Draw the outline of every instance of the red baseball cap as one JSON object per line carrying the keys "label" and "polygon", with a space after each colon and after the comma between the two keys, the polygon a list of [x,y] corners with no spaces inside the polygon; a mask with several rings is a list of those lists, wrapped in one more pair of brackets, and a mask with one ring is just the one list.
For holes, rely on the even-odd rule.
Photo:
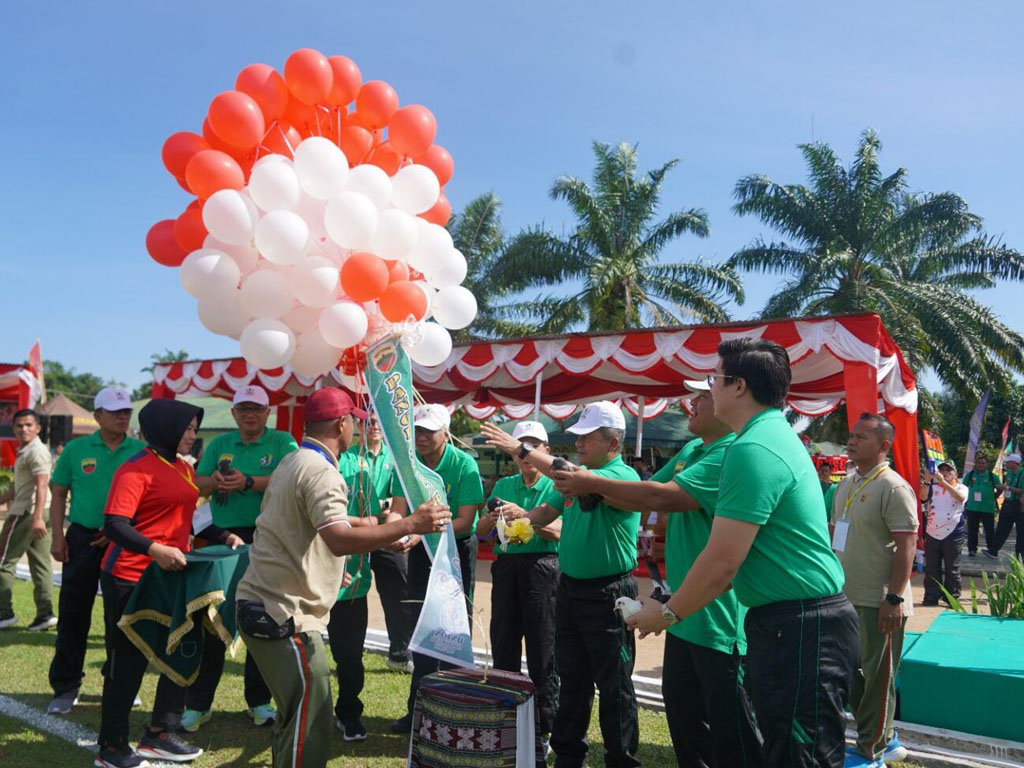
{"label": "red baseball cap", "polygon": [[368,418],[367,412],[357,408],[349,395],[341,389],[336,387],[326,387],[312,393],[305,403],[304,420],[308,422],[319,422],[340,418],[351,413],[362,420]]}

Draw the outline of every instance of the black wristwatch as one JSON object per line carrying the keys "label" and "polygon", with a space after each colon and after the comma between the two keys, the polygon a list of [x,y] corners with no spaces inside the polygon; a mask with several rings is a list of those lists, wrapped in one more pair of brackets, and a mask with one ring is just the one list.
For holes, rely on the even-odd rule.
{"label": "black wristwatch", "polygon": [[520,446],[518,454],[518,459],[524,460],[527,456],[533,449],[530,445],[524,442],[520,442]]}
{"label": "black wristwatch", "polygon": [[253,488],[254,484],[254,478],[250,476],[246,476],[244,483],[244,490],[248,491]]}
{"label": "black wristwatch", "polygon": [[904,597],[891,592],[885,595],[885,600],[892,605],[899,605],[905,602]]}

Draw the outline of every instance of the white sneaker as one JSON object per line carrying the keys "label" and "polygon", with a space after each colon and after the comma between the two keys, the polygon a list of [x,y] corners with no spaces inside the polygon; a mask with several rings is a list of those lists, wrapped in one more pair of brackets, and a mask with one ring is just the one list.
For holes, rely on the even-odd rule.
{"label": "white sneaker", "polygon": [[412,674],[414,667],[412,660],[405,661],[388,658],[386,661],[386,667],[390,670],[406,674]]}
{"label": "white sneaker", "polygon": [[18,623],[18,618],[12,614],[11,616],[0,619],[0,629],[6,629],[11,627]]}
{"label": "white sneaker", "polygon": [[45,631],[57,626],[58,622],[58,618],[52,615],[44,617],[38,617],[27,627],[28,631],[36,632]]}
{"label": "white sneaker", "polygon": [[47,708],[47,714],[69,714],[73,708],[79,702],[77,690],[73,690],[53,697]]}

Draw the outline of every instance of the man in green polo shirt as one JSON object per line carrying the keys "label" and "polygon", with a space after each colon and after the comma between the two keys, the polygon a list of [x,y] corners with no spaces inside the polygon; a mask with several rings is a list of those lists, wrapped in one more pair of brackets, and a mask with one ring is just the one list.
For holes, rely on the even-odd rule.
{"label": "man in green polo shirt", "polygon": [[[535,701],[539,712],[541,738],[546,742],[552,731],[558,688],[558,676],[554,665],[555,611],[557,585],[560,574],[557,555],[562,521],[558,520],[536,532],[530,541],[520,544],[508,542],[502,546],[495,537],[496,525],[501,517],[511,520],[540,505],[553,491],[552,481],[531,463],[516,456],[514,460],[520,472],[497,480],[488,501],[488,511],[477,523],[477,535],[481,540],[493,538],[496,558],[491,567],[491,607],[490,636],[493,664],[498,669],[520,673],[524,638],[529,675],[536,687]],[[512,439],[529,444],[534,452],[550,453],[546,428],[537,421],[521,421],[513,428]]]}
{"label": "man in green polo shirt", "polygon": [[[94,397],[94,417],[100,429],[92,434],[72,440],[65,447],[52,474],[50,515],[52,534],[51,555],[63,564],[55,654],[49,670],[49,681],[54,694],[47,711],[51,714],[68,714],[77,702],[79,689],[84,675],[84,664],[93,607],[100,575],[100,565],[108,542],[101,532],[104,521],[103,511],[114,472],[123,462],[146,447],[142,441],[127,436],[132,410],[128,392],[120,387],[106,387]],[[65,533],[65,517],[70,493],[69,525]]]}
{"label": "man in green polo shirt", "polygon": [[[438,473],[444,482],[460,564],[460,569],[472,628],[472,603],[474,587],[477,544],[474,534],[477,515],[484,502],[483,484],[475,461],[466,453],[454,447],[449,440],[450,414],[445,406],[438,404],[425,404],[414,407],[415,448],[418,458],[424,465]],[[393,551],[409,551],[409,576],[410,624],[415,629],[426,592],[431,564],[425,545],[419,547],[420,537],[414,537],[392,547]],[[413,672],[406,715],[392,724],[391,732],[406,733],[411,731],[413,709],[420,680],[426,675],[443,668],[442,661],[413,652]],[[401,484],[395,481],[392,514],[395,518],[406,515],[407,504]]]}
{"label": "man in green polo shirt", "polygon": [[[260,386],[248,385],[237,390],[233,398],[232,415],[239,429],[214,437],[206,447],[196,469],[196,482],[201,494],[208,497],[213,524],[240,537],[251,545],[264,493],[272,473],[282,458],[299,447],[290,433],[266,427],[270,412],[268,394]],[[211,717],[213,699],[223,671],[225,647],[221,642],[205,642],[199,675],[188,691],[181,726],[185,731],[194,732]],[[271,694],[251,654],[247,653],[244,668],[245,697],[248,707],[247,712],[257,726],[270,724],[277,713],[271,704]]]}
{"label": "man in green polo shirt", "polygon": [[[662,683],[666,715],[678,765],[685,766],[709,766],[745,768],[759,765],[759,741],[748,696],[742,684],[742,658],[747,649],[742,623],[746,611],[731,590],[720,595],[703,608],[669,627],[665,644]],[[585,470],[554,473],[557,490],[572,494],[600,493],[607,503],[622,509],[655,509],[668,515],[665,555],[669,587],[677,590],[709,538],[714,517],[723,460],[736,435],[730,427],[716,418],[709,387],[705,381],[688,381],[684,383],[691,395],[688,430],[697,436],[647,482],[638,483],[604,478]]]}
{"label": "man in green polo shirt", "polygon": [[[564,496],[555,490],[536,508],[527,512],[531,523],[545,527],[561,515],[562,525],[559,553],[561,575],[557,589],[555,621],[555,657],[560,679],[559,698],[550,744],[557,756],[556,766],[583,766],[588,752],[587,736],[596,684],[599,694],[599,717],[607,766],[640,766],[637,754],[639,735],[635,693],[632,680],[635,657],[635,639],[614,608],[618,597],[637,598],[638,590],[632,571],[636,566],[640,512],[615,508],[601,500]],[[623,462],[621,455],[626,423],[620,408],[608,401],[587,404],[577,422],[566,431],[577,435],[576,446],[579,462],[595,474],[619,480],[640,481],[637,472]],[[519,441],[491,424],[480,427],[489,444],[524,459],[551,476],[554,458]]]}
{"label": "man in green polo shirt", "polygon": [[629,625],[645,632],[657,632],[692,615],[732,586],[739,601],[749,609],[745,621],[748,675],[752,702],[763,740],[761,759],[764,765],[842,765],[845,758],[845,710],[858,660],[858,624],[856,612],[843,593],[843,570],[831,546],[821,513],[822,493],[811,458],[782,412],[792,375],[786,349],[771,341],[741,338],[719,344],[719,362],[709,380],[716,416],[738,434],[724,458],[715,516],[707,544],[668,603],[672,619],[657,602],[645,598],[643,610],[629,619]]}
{"label": "man in green polo shirt", "polygon": [[977,556],[979,527],[983,527],[985,536],[985,549],[990,551],[994,542],[996,501],[1001,492],[997,487],[1000,483],[994,472],[990,469],[988,457],[982,453],[975,457],[975,466],[964,475],[963,482],[968,488],[968,495],[965,507],[967,522],[968,556]]}

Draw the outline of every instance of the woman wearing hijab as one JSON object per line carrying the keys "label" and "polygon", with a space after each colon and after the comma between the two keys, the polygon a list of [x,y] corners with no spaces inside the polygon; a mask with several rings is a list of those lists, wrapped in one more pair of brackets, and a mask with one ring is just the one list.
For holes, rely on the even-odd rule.
{"label": "woman wearing hijab", "polygon": [[[105,615],[107,659],[102,698],[99,749],[95,765],[104,768],[133,768],[143,763],[141,755],[177,762],[191,761],[203,751],[185,742],[175,733],[184,707],[186,689],[160,675],[151,721],[135,752],[128,744],[129,714],[149,662],[117,625],[144,569],[154,560],[164,570],[178,571],[185,568],[194,511],[199,494],[192,467],[178,455],[190,452],[203,416],[203,409],[177,400],[154,399],[141,410],[138,418],[147,447],[129,459],[115,472],[106,505],[103,533],[110,541],[100,569]],[[236,536],[211,526],[200,533],[205,538],[235,547],[243,542]]]}

